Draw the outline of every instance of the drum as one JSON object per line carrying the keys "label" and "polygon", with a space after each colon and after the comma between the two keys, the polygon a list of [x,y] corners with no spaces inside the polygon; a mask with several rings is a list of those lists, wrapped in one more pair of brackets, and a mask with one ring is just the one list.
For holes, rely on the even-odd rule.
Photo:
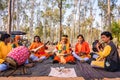
{"label": "drum", "polygon": [[16,67],[17,67],[25,63],[26,59],[27,60],[29,56],[29,51],[27,47],[23,46],[18,46],[20,47],[15,48],[11,51],[9,52],[7,56],[5,61],[11,65],[11,66]]}

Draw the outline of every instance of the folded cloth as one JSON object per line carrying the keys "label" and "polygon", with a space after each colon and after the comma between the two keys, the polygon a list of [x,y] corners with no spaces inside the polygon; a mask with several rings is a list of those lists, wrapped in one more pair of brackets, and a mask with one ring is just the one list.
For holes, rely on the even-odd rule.
{"label": "folded cloth", "polygon": [[65,78],[72,77],[77,77],[76,73],[74,69],[75,68],[71,68],[57,67],[55,68],[51,67],[51,72],[50,70],[49,76],[60,77],[67,77]]}

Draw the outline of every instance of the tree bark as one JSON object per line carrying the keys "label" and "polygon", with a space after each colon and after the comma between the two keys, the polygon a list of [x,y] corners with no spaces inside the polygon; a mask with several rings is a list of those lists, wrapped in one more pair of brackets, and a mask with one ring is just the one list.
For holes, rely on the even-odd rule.
{"label": "tree bark", "polygon": [[60,14],[60,39],[61,41],[62,33],[62,0],[61,1],[59,4]]}
{"label": "tree bark", "polygon": [[110,0],[108,0],[108,24],[109,30],[111,33],[111,17],[110,4]]}
{"label": "tree bark", "polygon": [[11,14],[11,8],[12,0],[9,0],[8,5],[8,24],[7,33],[10,34],[11,34],[11,23],[12,19]]}
{"label": "tree bark", "polygon": [[11,28],[14,32],[15,27],[14,26],[14,4],[15,0],[12,0],[12,12],[11,19],[12,17],[11,26],[12,26]]}
{"label": "tree bark", "polygon": [[18,4],[19,4],[18,0],[16,0],[17,5],[16,3],[17,10],[16,13],[16,21],[17,19],[16,23],[16,27],[18,31],[19,29],[19,9]]}
{"label": "tree bark", "polygon": [[81,10],[80,12],[81,5],[81,1],[83,0],[80,0],[79,7],[79,33],[80,35],[80,30],[81,24],[80,26],[81,20],[81,16],[80,18]]}

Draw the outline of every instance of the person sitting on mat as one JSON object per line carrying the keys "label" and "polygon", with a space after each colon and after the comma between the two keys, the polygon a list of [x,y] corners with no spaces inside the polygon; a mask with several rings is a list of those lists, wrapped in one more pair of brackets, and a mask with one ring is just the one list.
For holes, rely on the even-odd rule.
{"label": "person sitting on mat", "polygon": [[0,71],[8,70],[6,69],[8,68],[7,64],[3,63],[5,62],[5,59],[7,55],[12,49],[12,47],[10,43],[10,35],[8,34],[2,34],[0,44]]}
{"label": "person sitting on mat", "polygon": [[[46,46],[44,46],[42,47],[35,52],[32,52],[34,53],[30,55],[30,59],[33,61],[38,62],[48,58],[49,56],[50,55],[46,52],[44,51],[49,48]],[[34,40],[32,44],[30,45],[29,50],[32,51],[34,49],[38,48],[40,46],[44,45],[41,41],[40,37],[38,36],[34,36]]]}
{"label": "person sitting on mat", "polygon": [[74,58],[71,53],[72,51],[70,43],[68,40],[68,36],[67,35],[63,35],[60,42],[57,43],[59,44],[57,44],[55,49],[54,52],[56,54],[54,58],[53,63],[60,63],[64,64],[69,63],[74,63],[75,62]]}
{"label": "person sitting on mat", "polygon": [[82,62],[84,62],[88,60],[89,60],[90,56],[90,50],[89,45],[84,39],[83,35],[79,34],[77,37],[78,41],[75,46],[75,52],[72,52],[73,56],[78,60]]}
{"label": "person sitting on mat", "polygon": [[104,43],[106,43],[106,45],[102,51],[101,51],[99,46],[101,45],[99,44],[97,44],[96,47],[98,51],[97,53],[99,56],[96,60],[91,62],[91,66],[96,67],[103,68],[108,71],[117,71],[119,68],[119,60],[120,62],[118,52],[116,47],[114,43],[112,41],[113,38],[111,33],[109,31],[105,31],[101,33],[101,38]]}

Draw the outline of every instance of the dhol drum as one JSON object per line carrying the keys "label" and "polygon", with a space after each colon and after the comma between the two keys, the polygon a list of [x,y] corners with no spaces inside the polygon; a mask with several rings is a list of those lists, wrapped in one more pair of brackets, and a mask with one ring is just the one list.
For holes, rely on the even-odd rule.
{"label": "dhol drum", "polygon": [[7,56],[5,61],[11,65],[11,66],[16,68],[17,67],[25,63],[26,59],[27,60],[29,56],[29,49],[27,47],[23,46],[18,46],[20,47],[15,48],[11,51],[9,52]]}

